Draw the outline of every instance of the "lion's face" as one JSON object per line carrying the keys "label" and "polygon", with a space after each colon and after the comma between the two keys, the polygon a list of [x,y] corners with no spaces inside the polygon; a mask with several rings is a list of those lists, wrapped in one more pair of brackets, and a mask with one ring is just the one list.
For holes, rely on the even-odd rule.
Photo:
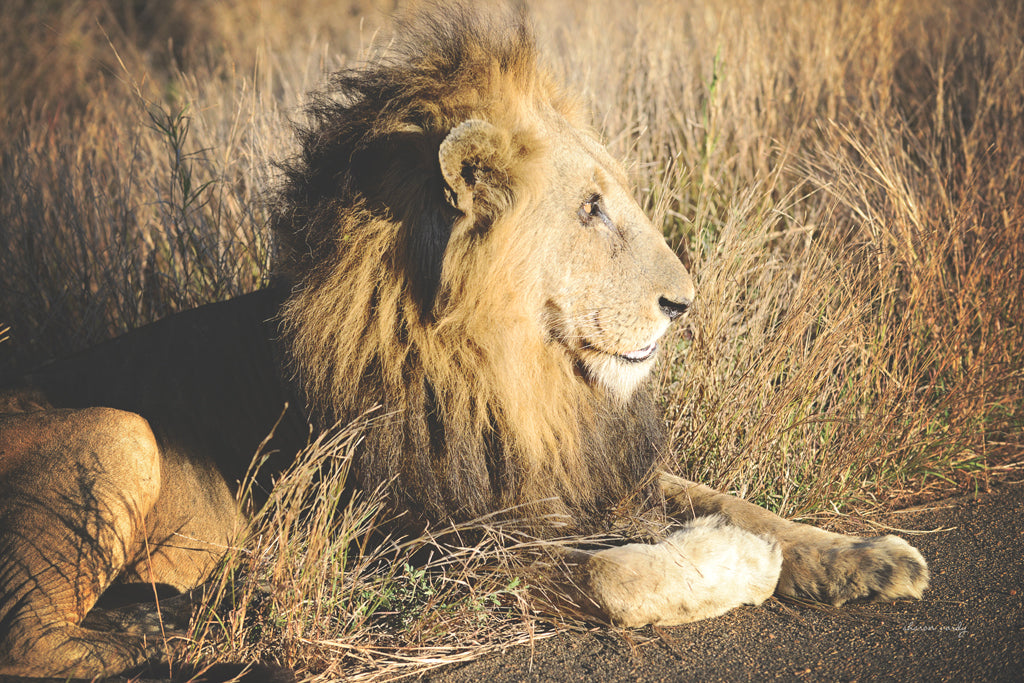
{"label": "lion's face", "polygon": [[[519,198],[523,205],[516,208],[517,242],[529,244],[535,282],[530,283],[537,324],[548,342],[567,353],[588,380],[627,400],[653,367],[660,341],[671,321],[686,312],[694,297],[694,287],[689,273],[631,196],[622,169],[595,138],[555,115],[543,122],[545,145],[528,153],[532,156],[527,173],[540,174],[547,180]],[[469,215],[474,209],[468,202],[480,199],[487,188],[481,187],[497,174],[480,160],[498,148],[522,155],[524,148],[510,136],[484,121],[469,121],[454,129],[441,148],[442,167],[458,207]]]}
{"label": "lion's face", "polygon": [[658,349],[658,342],[673,319],[686,312],[694,297],[694,287],[688,272],[666,243],[661,233],[652,225],[628,191],[623,172],[601,145],[582,132],[568,139],[574,145],[550,150],[551,162],[566,191],[549,194],[536,206],[536,222],[550,230],[551,251],[543,263],[546,287],[545,320],[550,336],[577,359],[590,377],[621,396],[628,396],[650,371]]}

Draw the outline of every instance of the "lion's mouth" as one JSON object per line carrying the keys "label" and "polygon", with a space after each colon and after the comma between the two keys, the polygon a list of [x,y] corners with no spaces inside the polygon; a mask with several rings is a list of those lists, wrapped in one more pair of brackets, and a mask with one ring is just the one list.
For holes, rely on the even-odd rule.
{"label": "lion's mouth", "polygon": [[652,360],[659,350],[659,342],[660,334],[644,347],[624,352],[613,350],[604,345],[591,342],[585,340],[577,352],[586,355],[595,354],[603,359],[616,361],[626,364],[642,364]]}
{"label": "lion's mouth", "polygon": [[582,374],[594,384],[602,386],[624,400],[628,400],[638,386],[649,374],[654,364],[654,360],[659,349],[658,336],[643,347],[623,352],[604,346],[587,343],[572,350]]}
{"label": "lion's mouth", "polygon": [[640,349],[621,354],[618,354],[618,357],[628,362],[639,363],[647,360],[655,354],[658,348],[657,342],[653,342],[647,346]]}

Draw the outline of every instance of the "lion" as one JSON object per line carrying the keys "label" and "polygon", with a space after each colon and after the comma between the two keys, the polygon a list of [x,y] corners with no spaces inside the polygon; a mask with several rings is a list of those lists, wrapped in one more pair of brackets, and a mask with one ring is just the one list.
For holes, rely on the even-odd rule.
{"label": "lion", "polygon": [[793,522],[667,472],[668,441],[650,379],[666,330],[692,307],[696,289],[689,273],[635,201],[625,174],[587,125],[581,107],[542,66],[525,17],[487,17],[450,7],[406,22],[391,53],[339,74],[309,105],[309,123],[297,129],[302,153],[286,165],[271,224],[279,246],[276,284],[256,293],[178,314],[28,374],[0,398],[0,673],[27,676],[89,677],[116,674],[163,654],[159,638],[96,629],[87,615],[110,585],[140,581],[185,592],[206,580],[246,522],[234,495],[262,441],[271,433],[265,473],[281,472],[314,431],[354,419],[375,405],[388,417],[371,422],[354,466],[355,485],[370,490],[383,485],[411,525],[462,522],[508,510],[539,536],[608,530],[624,515],[661,510],[678,525],[662,540],[567,552],[576,572],[568,578],[604,621],[623,626],[689,623],[782,593],[840,605],[849,601],[920,597],[929,579],[922,555],[897,536],[856,539]]}

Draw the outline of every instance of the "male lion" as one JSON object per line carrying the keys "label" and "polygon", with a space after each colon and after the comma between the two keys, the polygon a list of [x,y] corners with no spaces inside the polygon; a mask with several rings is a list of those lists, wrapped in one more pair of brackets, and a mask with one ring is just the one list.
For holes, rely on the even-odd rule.
{"label": "male lion", "polygon": [[582,121],[578,107],[539,66],[525,19],[486,19],[450,9],[447,18],[420,16],[390,56],[336,76],[331,89],[314,97],[300,157],[288,166],[273,225],[281,247],[280,274],[288,284],[177,315],[28,375],[0,399],[0,674],[84,677],[118,673],[161,652],[151,639],[90,629],[81,624],[100,595],[114,582],[156,582],[184,591],[203,582],[243,522],[234,493],[262,439],[284,413],[269,450],[294,454],[314,426],[350,420],[379,403],[388,417],[372,423],[355,466],[359,486],[389,482],[393,501],[418,522],[462,521],[512,508],[542,535],[557,518],[580,534],[609,527],[613,511],[660,508],[687,522],[662,542],[574,553],[580,587],[604,618],[622,625],[675,624],[717,615],[743,603],[758,604],[775,591],[840,604],[853,599],[919,597],[929,577],[921,554],[897,537],[851,538],[783,520],[759,507],[659,471],[667,438],[647,379],[669,322],[687,312],[695,293],[690,276],[633,199],[623,172]]}

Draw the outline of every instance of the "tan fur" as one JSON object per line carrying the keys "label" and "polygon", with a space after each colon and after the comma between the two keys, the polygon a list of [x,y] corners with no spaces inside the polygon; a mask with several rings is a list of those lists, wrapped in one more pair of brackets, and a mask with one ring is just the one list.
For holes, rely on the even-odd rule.
{"label": "tan fur", "polygon": [[667,440],[647,378],[657,355],[657,341],[695,295],[689,275],[635,202],[620,168],[582,123],[579,109],[541,68],[522,17],[486,18],[457,7],[417,19],[389,57],[336,76],[332,87],[314,97],[300,157],[289,164],[273,221],[286,285],[183,313],[32,373],[0,401],[0,673],[57,676],[112,675],[160,651],[152,640],[102,633],[87,624],[123,624],[121,617],[83,619],[103,591],[116,581],[154,582],[185,590],[202,582],[234,536],[241,517],[233,494],[261,440],[276,425],[265,472],[280,472],[308,435],[308,420],[320,430],[382,404],[382,416],[368,428],[355,468],[360,485],[373,489],[384,483],[410,525],[469,520],[486,513],[517,517],[540,535],[608,529],[618,513],[665,508],[678,519],[718,515],[686,524],[660,542],[570,553],[585,608],[620,625],[684,623],[765,599],[774,589],[838,604],[850,599],[919,596],[928,579],[921,555],[897,538],[853,539],[785,521],[760,508],[659,472]]}

